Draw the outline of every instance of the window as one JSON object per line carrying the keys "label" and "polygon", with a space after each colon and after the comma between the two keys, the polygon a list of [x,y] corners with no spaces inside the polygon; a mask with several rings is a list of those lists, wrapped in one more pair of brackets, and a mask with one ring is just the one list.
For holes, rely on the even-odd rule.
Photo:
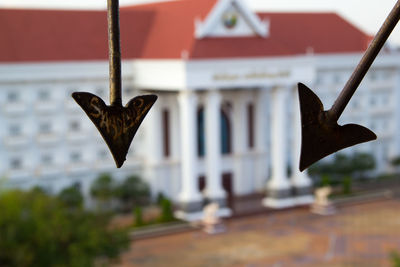
{"label": "window", "polygon": [[205,153],[205,135],[204,130],[205,132],[204,117],[204,109],[202,108],[199,109],[197,116],[197,140],[198,152],[198,156],[203,157],[204,157]]}
{"label": "window", "polygon": [[341,81],[341,77],[340,73],[335,73],[333,77],[334,84],[335,83],[340,83]]}
{"label": "window", "polygon": [[13,169],[21,169],[22,167],[22,159],[20,158],[12,158],[10,161],[10,168]]}
{"label": "window", "polygon": [[221,153],[224,154],[230,154],[231,152],[231,145],[230,124],[229,119],[226,113],[222,111],[220,113],[221,118],[220,123],[221,121]]}
{"label": "window", "polygon": [[248,103],[247,110],[248,134],[248,147],[250,148],[254,148],[254,106],[251,102],[249,105]]}
{"label": "window", "polygon": [[165,109],[164,109],[162,114],[163,132],[163,153],[165,157],[169,157],[170,155],[170,119],[169,110]]}
{"label": "window", "polygon": [[72,131],[79,131],[81,127],[80,128],[80,124],[79,122],[74,120],[75,121],[70,121],[69,125],[69,129]]}
{"label": "window", "polygon": [[43,134],[47,134],[51,132],[51,124],[48,122],[43,122],[39,124],[39,132]]}
{"label": "window", "polygon": [[42,89],[43,90],[39,90],[38,95],[38,99],[42,101],[49,100],[50,98],[50,92],[48,90]]}
{"label": "window", "polygon": [[390,99],[388,95],[386,94],[383,95],[381,101],[382,99],[382,105],[385,106],[390,104],[389,98]]}
{"label": "window", "polygon": [[51,165],[53,162],[53,157],[51,155],[45,154],[46,155],[42,155],[41,159],[41,163],[44,165]]}
{"label": "window", "polygon": [[70,154],[70,158],[71,162],[76,163],[80,161],[81,161],[82,157],[80,153],[78,152],[73,152]]}
{"label": "window", "polygon": [[384,70],[381,75],[383,80],[386,81],[390,80],[391,78],[392,80],[392,73],[388,70]]}
{"label": "window", "polygon": [[328,72],[324,71],[325,72],[321,72],[317,73],[316,82],[316,83],[320,85],[324,84],[328,84],[333,80],[332,76],[332,72]]}
{"label": "window", "polygon": [[98,151],[98,158],[102,160],[106,159],[108,158],[108,154],[107,150],[103,149],[102,149]]}
{"label": "window", "polygon": [[17,102],[19,99],[19,94],[15,91],[9,91],[7,94],[7,98],[8,102]]}
{"label": "window", "polygon": [[12,136],[17,136],[21,135],[22,132],[21,127],[20,125],[14,124],[12,125],[10,125],[9,130],[9,134]]}
{"label": "window", "polygon": [[376,105],[376,101],[375,96],[371,96],[370,101],[369,101],[371,106],[375,106]]}

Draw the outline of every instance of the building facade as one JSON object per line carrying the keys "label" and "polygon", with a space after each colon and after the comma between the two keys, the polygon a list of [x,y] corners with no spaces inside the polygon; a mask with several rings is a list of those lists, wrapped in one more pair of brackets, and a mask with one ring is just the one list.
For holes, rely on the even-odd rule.
{"label": "building facade", "polygon": [[[0,44],[0,121],[4,125],[0,129],[0,173],[4,178],[6,185],[27,188],[38,185],[55,192],[74,183],[79,183],[87,195],[91,182],[101,173],[110,172],[118,179],[137,173],[149,183],[155,196],[159,191],[172,198],[179,208],[176,215],[189,220],[198,218],[205,199],[218,202],[222,205],[221,214],[227,216],[232,213],[229,208],[232,197],[267,192],[263,204],[276,208],[308,204],[312,199],[310,189],[312,185],[307,173],[298,171],[301,129],[296,84],[301,81],[314,90],[328,109],[351,74],[371,38],[334,13],[255,13],[246,7],[244,0],[187,0],[126,7],[121,9],[121,30],[123,61],[123,103],[142,93],[156,93],[159,98],[145,119],[133,141],[124,166],[120,169],[116,169],[109,151],[95,127],[71,97],[73,91],[90,91],[108,102],[108,75],[106,11],[98,11],[0,10],[4,22],[0,26],[0,32],[9,41]],[[341,118],[340,123],[356,123],[368,127],[378,135],[378,140],[347,149],[344,153],[361,152],[373,153],[378,163],[377,172],[389,171],[389,159],[400,155],[400,138],[395,135],[400,129],[400,112],[396,104],[400,96],[400,58],[397,52],[387,47],[379,56]]]}

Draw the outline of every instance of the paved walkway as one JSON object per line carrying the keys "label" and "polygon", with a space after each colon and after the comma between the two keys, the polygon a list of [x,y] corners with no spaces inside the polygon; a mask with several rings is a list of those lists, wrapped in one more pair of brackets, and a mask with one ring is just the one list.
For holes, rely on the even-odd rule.
{"label": "paved walkway", "polygon": [[130,250],[123,255],[119,266],[164,267],[231,266],[261,267],[268,266],[278,267],[283,266],[379,266],[391,266],[389,254],[393,251],[400,251],[400,200],[383,200],[372,203],[341,207],[335,216],[321,216],[310,213],[308,209],[304,208],[233,219],[226,222],[228,232],[217,235],[208,235],[200,231],[195,231],[133,242]]}

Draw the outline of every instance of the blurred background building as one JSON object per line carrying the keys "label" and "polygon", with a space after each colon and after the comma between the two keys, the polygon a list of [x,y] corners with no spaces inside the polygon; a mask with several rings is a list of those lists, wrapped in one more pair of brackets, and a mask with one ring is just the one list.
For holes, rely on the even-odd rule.
{"label": "blurred background building", "polygon": [[[105,172],[111,173],[117,178],[136,173],[150,183],[153,195],[163,192],[179,206],[178,216],[188,219],[196,218],[206,199],[220,203],[222,215],[229,215],[232,198],[267,191],[263,205],[281,208],[310,203],[312,183],[307,174],[298,172],[300,141],[300,122],[296,83],[301,82],[315,90],[327,109],[332,105],[372,38],[334,13],[255,13],[247,7],[245,0],[187,0],[123,7],[120,12],[124,103],[138,94],[155,93],[160,96],[134,138],[124,166],[116,169],[110,153],[95,127],[71,97],[73,91],[88,91],[100,96],[108,104],[108,60],[106,11],[17,10],[0,9],[0,106],[0,160],[0,173],[7,186],[26,188],[39,185],[54,193],[74,183],[80,184],[86,195],[94,178]],[[372,153],[377,161],[376,173],[390,171],[389,160],[400,155],[400,138],[394,134],[400,130],[400,71],[400,54],[386,45],[341,118],[341,124],[353,122],[368,127],[378,135],[378,140],[347,149],[345,153],[362,152]]]}

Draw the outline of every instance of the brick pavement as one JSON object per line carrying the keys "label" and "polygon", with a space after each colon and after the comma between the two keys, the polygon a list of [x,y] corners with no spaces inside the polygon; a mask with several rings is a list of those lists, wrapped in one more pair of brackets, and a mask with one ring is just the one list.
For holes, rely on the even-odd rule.
{"label": "brick pavement", "polygon": [[383,200],[372,203],[341,207],[335,216],[321,216],[312,214],[305,208],[263,214],[233,219],[226,221],[227,233],[215,235],[208,235],[199,230],[167,236],[137,241],[132,243],[131,249],[122,256],[120,266],[183,267],[212,266],[219,267],[232,266],[259,267],[270,266],[274,267],[293,266],[390,266],[389,254],[393,251],[400,251],[400,201],[392,200]]}

